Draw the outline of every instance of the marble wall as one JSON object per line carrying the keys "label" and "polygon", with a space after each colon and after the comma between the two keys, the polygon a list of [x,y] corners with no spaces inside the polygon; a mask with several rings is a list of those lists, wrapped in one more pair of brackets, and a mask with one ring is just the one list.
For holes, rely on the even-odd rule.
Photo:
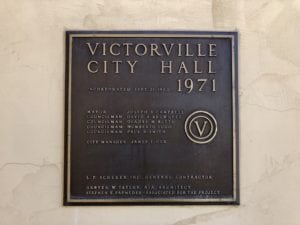
{"label": "marble wall", "polygon": [[[172,0],[117,0],[67,0],[63,1],[53,0],[2,0],[0,6],[0,225],[75,225],[79,224],[104,225],[128,224],[175,225],[202,224],[243,225],[263,224],[268,225],[300,225],[299,203],[300,169],[300,62],[299,40],[300,34],[300,0],[294,0]],[[65,29],[129,30],[239,30],[240,159],[241,206],[203,206],[85,207],[62,207],[64,92],[64,33]]]}

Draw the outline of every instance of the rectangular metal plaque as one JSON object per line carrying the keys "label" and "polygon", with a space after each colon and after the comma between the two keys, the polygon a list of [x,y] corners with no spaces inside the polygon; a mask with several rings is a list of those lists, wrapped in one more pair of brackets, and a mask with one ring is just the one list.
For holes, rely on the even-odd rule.
{"label": "rectangular metal plaque", "polygon": [[70,31],[66,32],[66,97],[64,205],[123,204],[239,204],[238,173],[237,50],[237,32],[144,32],[134,31],[129,32]]}

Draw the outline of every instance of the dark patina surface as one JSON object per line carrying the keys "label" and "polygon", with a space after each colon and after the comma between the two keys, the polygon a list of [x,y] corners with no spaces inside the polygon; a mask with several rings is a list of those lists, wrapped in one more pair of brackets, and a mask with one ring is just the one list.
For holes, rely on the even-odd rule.
{"label": "dark patina surface", "polygon": [[64,205],[130,204],[239,204],[238,173],[238,126],[237,75],[237,32],[123,32],[68,31],[66,35],[66,99]]}

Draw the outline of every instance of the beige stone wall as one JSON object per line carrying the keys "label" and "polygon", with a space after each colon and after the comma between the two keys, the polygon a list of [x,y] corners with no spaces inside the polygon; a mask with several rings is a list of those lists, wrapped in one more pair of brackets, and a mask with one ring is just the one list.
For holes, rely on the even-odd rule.
{"label": "beige stone wall", "polygon": [[[194,224],[251,225],[255,224],[274,225],[296,225],[300,224],[300,103],[300,0],[169,0],[117,0],[64,0],[1,0],[0,5],[0,225],[72,225],[83,224],[100,225],[134,224],[143,225],[183,225]],[[64,97],[64,33],[65,29],[127,30],[239,30],[240,156],[241,206],[179,206],[111,207],[62,207],[62,200]]]}

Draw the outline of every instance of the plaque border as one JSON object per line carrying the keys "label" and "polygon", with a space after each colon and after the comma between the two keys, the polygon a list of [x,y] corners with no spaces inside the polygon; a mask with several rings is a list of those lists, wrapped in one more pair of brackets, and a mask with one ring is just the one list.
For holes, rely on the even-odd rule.
{"label": "plaque border", "polygon": [[[240,205],[239,174],[239,128],[238,105],[238,31],[83,31],[69,30],[65,32],[65,50],[66,48],[65,57],[65,104],[64,153],[64,171],[63,182],[64,186],[63,195],[63,206],[80,205],[227,205]],[[227,38],[231,39],[232,62],[232,102],[233,142],[233,198],[196,198],[192,199],[176,198],[172,199],[168,198],[136,199],[90,199],[84,198],[72,199],[70,194],[71,182],[70,178],[71,160],[70,162],[71,148],[70,144],[71,140],[71,108],[72,56],[72,37],[146,37],[168,37],[172,38],[181,37],[192,38],[190,37],[213,38]]]}

